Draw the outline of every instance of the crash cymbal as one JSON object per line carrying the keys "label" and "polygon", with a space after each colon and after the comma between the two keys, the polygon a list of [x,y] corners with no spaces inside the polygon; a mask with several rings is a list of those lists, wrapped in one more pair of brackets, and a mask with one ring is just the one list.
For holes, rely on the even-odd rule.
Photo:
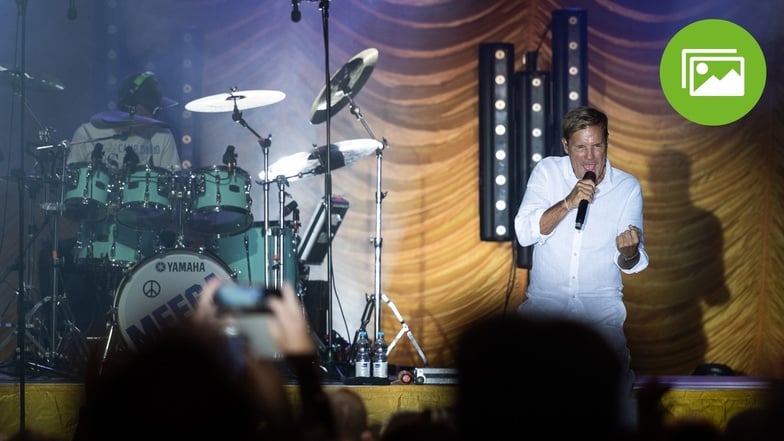
{"label": "crash cymbal", "polygon": [[129,113],[117,110],[111,110],[98,113],[92,116],[90,120],[93,124],[99,127],[122,128],[137,126],[157,125],[161,126],[168,127],[168,124],[164,122],[151,117],[143,116]]}
{"label": "crash cymbal", "polygon": [[[32,89],[61,91],[65,89],[64,85],[60,81],[53,77],[43,74],[34,75],[28,72],[24,74],[26,87],[30,87]],[[18,70],[10,69],[0,65],[0,84],[4,84],[9,86],[16,90],[20,88],[22,77],[22,73]]]}
{"label": "crash cymbal", "polygon": [[[349,98],[356,96],[369,78],[376,64],[378,57],[378,49],[370,48],[360,52],[349,60],[330,80],[331,106],[330,116],[333,116],[349,103]],[[324,122],[327,117],[327,95],[323,86],[321,91],[313,103],[310,112],[310,120],[312,124],[318,124]]]}
{"label": "crash cymbal", "polygon": [[286,95],[283,92],[274,90],[246,90],[244,91],[235,91],[208,96],[194,100],[186,104],[185,108],[190,111],[197,112],[211,113],[224,112],[231,112],[235,110],[235,104],[237,110],[241,111],[264,106],[276,103],[284,99]]}
{"label": "crash cymbal", "polygon": [[[306,177],[306,176],[323,174],[327,168],[327,151],[326,144],[315,148],[310,152],[300,152],[283,158],[270,165],[270,182],[279,176],[285,177],[290,181]],[[355,139],[335,143],[330,145],[330,170],[334,170],[354,162],[377,151],[382,148],[382,143],[374,139]],[[265,172],[261,171],[258,176],[262,183],[266,181]]]}

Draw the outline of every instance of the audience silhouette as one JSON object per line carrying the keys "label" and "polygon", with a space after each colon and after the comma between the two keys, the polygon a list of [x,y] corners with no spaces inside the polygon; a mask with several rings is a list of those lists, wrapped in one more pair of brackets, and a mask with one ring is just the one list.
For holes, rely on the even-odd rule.
{"label": "audience silhouette", "polygon": [[310,441],[334,439],[334,429],[332,416],[326,396],[321,387],[316,355],[307,324],[292,288],[285,285],[282,298],[267,299],[273,318],[269,320],[269,330],[285,357],[285,362],[298,381],[302,408],[294,407],[285,390],[280,361],[255,359],[247,349],[225,334],[212,302],[215,290],[223,282],[215,280],[207,283],[200,298],[196,316],[178,322],[136,350],[119,351],[104,361],[91,357],[92,377],[85,385],[86,395],[73,441],[161,439],[297,440]]}
{"label": "audience silhouette", "polygon": [[[457,350],[458,389],[456,411],[461,437],[466,440],[498,440],[520,438],[521,432],[546,435],[548,439],[566,439],[577,436],[608,440],[633,436],[632,432],[624,428],[619,414],[624,390],[622,364],[609,344],[597,331],[585,324],[563,318],[537,318],[512,314],[489,317],[473,324],[459,338]],[[503,388],[490,387],[497,379],[505,379]]]}
{"label": "audience silhouette", "polygon": [[368,413],[363,398],[355,391],[347,387],[339,387],[326,390],[335,423],[336,441],[373,441],[374,437],[372,432],[368,424]]}

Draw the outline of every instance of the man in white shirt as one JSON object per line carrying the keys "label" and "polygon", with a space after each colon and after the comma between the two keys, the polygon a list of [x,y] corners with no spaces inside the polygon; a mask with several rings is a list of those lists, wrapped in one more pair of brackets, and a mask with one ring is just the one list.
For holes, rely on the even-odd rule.
{"label": "man in white shirt", "polygon": [[540,316],[555,316],[575,319],[595,327],[612,345],[629,375],[623,380],[626,391],[631,391],[635,377],[630,368],[630,357],[623,328],[626,317],[621,273],[632,274],[646,269],[649,261],[643,242],[643,203],[640,183],[634,176],[612,166],[607,156],[608,140],[608,118],[602,111],[588,107],[580,107],[567,112],[562,121],[562,143],[566,156],[552,156],[543,158],[532,171],[514,222],[516,237],[521,246],[534,246],[526,299],[518,308],[519,313]]}

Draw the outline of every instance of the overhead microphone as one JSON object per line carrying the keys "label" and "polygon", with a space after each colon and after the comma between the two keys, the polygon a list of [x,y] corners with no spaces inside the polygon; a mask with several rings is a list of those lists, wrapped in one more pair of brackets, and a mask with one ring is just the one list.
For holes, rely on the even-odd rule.
{"label": "overhead microphone", "polygon": [[125,155],[123,159],[123,167],[127,170],[133,169],[139,164],[140,160],[138,156],[134,151],[132,147],[128,146],[125,149]]}
{"label": "overhead microphone", "polygon": [[[584,199],[579,202],[578,211],[575,224],[575,227],[578,231],[582,229],[585,219],[587,211],[588,205],[588,201]],[[596,177],[595,173],[591,171],[587,171],[582,179],[589,179],[596,183]]]}
{"label": "overhead microphone", "polygon": [[301,0],[291,0],[292,4],[291,21],[296,23],[300,21],[301,19],[301,12],[299,8],[299,4]]}
{"label": "overhead microphone", "polygon": [[227,165],[230,172],[235,167],[237,163],[236,159],[237,155],[235,152],[235,146],[231,145],[228,145],[224,154],[223,155],[222,160],[223,164]]}
{"label": "overhead microphone", "polygon": [[[293,212],[298,215],[298,209],[297,211],[298,204],[296,201],[292,201],[286,205],[285,204],[283,213],[284,217],[287,216]],[[293,220],[297,221],[300,219],[295,219]]]}
{"label": "overhead microphone", "polygon": [[95,143],[93,150],[91,154],[91,161],[94,163],[101,162],[103,159],[104,152],[103,151],[103,147],[104,147],[102,143],[98,142],[99,143]]}

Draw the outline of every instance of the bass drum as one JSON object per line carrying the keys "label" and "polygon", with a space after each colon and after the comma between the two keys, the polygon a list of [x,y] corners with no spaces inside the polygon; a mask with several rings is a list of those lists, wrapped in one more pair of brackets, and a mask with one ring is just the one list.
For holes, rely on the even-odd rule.
{"label": "bass drum", "polygon": [[[228,265],[236,279],[240,281],[271,286],[272,282],[268,284],[265,276],[264,239],[264,222],[254,222],[251,227],[245,233],[224,237],[214,237],[207,240],[207,249],[220,258]],[[297,239],[293,232],[291,222],[286,221],[282,232],[279,230],[279,221],[270,221],[270,227],[272,234],[268,237],[269,243],[269,257],[272,271],[276,269],[279,265],[283,265],[284,280],[290,282],[292,286],[296,286],[299,272],[297,257]],[[274,259],[275,251],[280,244],[283,248],[283,259]]]}
{"label": "bass drum", "polygon": [[121,282],[116,292],[114,303],[114,309],[116,316],[116,325],[123,341],[128,348],[137,349],[147,340],[158,335],[167,327],[183,319],[191,316],[195,311],[198,298],[205,283],[216,276],[224,280],[232,280],[228,267],[217,259],[205,252],[188,249],[174,249],[149,257],[138,264]]}

